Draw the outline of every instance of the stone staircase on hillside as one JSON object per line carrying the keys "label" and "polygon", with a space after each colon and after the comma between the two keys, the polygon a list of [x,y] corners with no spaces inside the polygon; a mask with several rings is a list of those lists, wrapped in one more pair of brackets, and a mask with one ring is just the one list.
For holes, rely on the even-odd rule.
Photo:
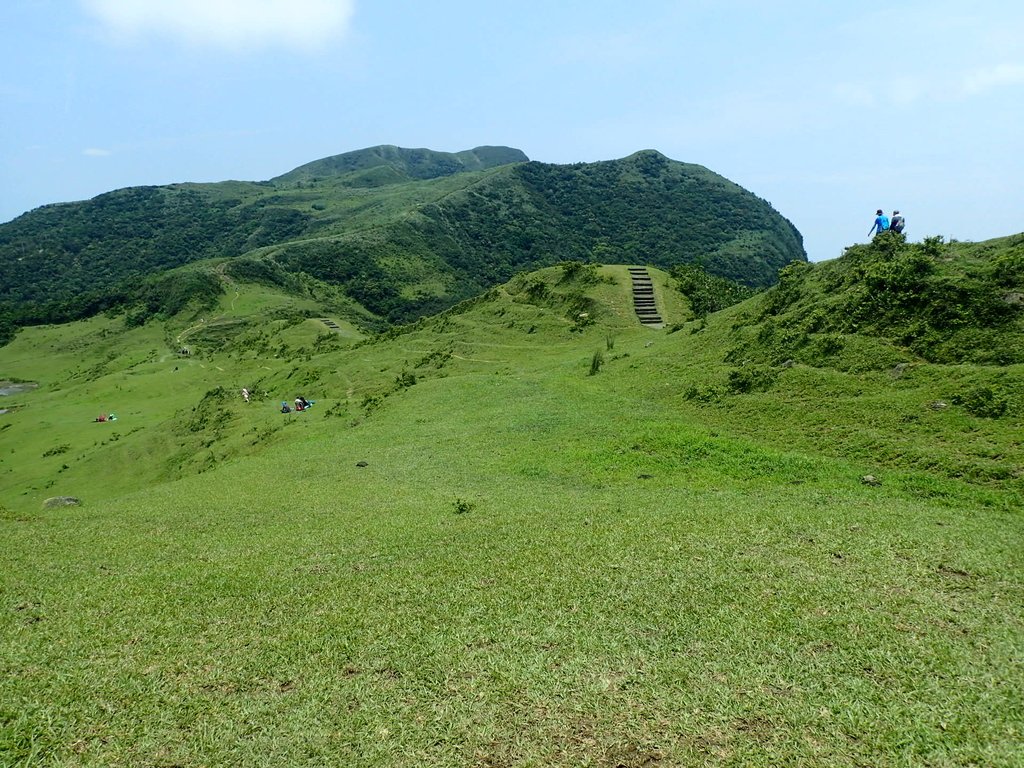
{"label": "stone staircase on hillside", "polygon": [[663,327],[663,320],[658,311],[655,299],[653,282],[645,267],[628,267],[631,278],[635,311],[641,324],[651,327]]}

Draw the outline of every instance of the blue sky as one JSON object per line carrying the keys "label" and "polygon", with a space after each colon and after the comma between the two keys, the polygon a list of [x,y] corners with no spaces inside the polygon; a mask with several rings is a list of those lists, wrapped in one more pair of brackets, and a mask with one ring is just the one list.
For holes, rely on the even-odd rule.
{"label": "blue sky", "polygon": [[896,2],[867,9],[865,4],[776,0],[532,1],[498,4],[444,0],[428,3],[358,0],[3,0],[0,20],[0,222],[46,203],[83,199],[120,187],[188,181],[263,180],[315,159],[379,144],[457,151],[491,143],[517,147],[539,162],[565,163],[606,160],[653,148],[676,160],[705,165],[768,200],[800,229],[813,261],[838,257],[846,245],[866,240],[876,207],[902,209],[912,240],[933,234],[976,241],[1024,231],[1024,3],[988,0]]}

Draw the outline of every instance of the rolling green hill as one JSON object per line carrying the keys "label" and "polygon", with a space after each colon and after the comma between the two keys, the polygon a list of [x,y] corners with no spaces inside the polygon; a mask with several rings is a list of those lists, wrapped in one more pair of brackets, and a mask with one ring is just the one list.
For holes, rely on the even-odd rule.
{"label": "rolling green hill", "polygon": [[[28,327],[0,351],[0,381],[38,385],[3,398],[0,419],[0,763],[16,765],[691,766],[1017,766],[1021,744],[1024,635],[1024,363],[1014,354],[1024,318],[1020,235],[978,244],[881,238],[830,263],[788,267],[779,285],[747,298],[724,282],[650,269],[664,329],[643,327],[634,313],[627,266],[566,263],[521,274],[434,316],[367,336],[356,308],[319,281],[272,270],[260,257],[192,264],[171,275],[218,290],[140,324],[110,312],[71,324]],[[307,413],[279,413],[298,394],[316,402]],[[45,507],[44,499],[76,496],[78,505]]]}
{"label": "rolling green hill", "polygon": [[19,326],[89,317],[108,308],[137,305],[139,281],[201,259],[265,260],[264,272],[284,271],[337,286],[383,322],[405,322],[441,310],[511,278],[517,272],[565,261],[628,261],[665,267],[697,262],[711,272],[755,286],[772,284],[778,269],[793,260],[807,259],[795,228],[761,199],[702,167],[675,162],[649,150],[617,161],[566,166],[529,162],[519,150],[491,146],[454,154],[379,146],[316,161],[269,181],[190,184],[122,189],[84,202],[45,206],[0,226],[0,266],[5,276],[0,296],[0,335],[7,339]]}

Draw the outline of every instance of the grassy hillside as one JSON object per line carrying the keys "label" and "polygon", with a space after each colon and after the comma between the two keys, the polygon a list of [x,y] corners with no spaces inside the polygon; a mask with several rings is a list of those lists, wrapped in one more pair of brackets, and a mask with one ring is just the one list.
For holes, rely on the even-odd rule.
{"label": "grassy hillside", "polygon": [[[908,244],[901,234],[887,233],[870,244],[850,248],[844,258],[812,270],[796,263],[785,271],[780,288],[772,294],[761,313],[757,345],[774,356],[797,355],[810,346],[821,360],[833,358],[842,367],[844,339],[860,335],[889,342],[890,355],[915,355],[931,362],[1008,364],[1024,362],[1024,234],[980,243],[943,243],[942,238],[927,238],[921,244]],[[821,349],[822,344],[835,348],[830,352]]]}
{"label": "grassy hillside", "polygon": [[[0,417],[4,452],[0,636],[0,755],[13,764],[513,766],[885,765],[1016,766],[1024,721],[1019,693],[1024,685],[1023,476],[1024,364],[929,360],[879,326],[845,334],[845,354],[798,360],[732,359],[766,327],[810,308],[816,286],[852,277],[875,252],[854,251],[767,292],[698,320],[668,274],[652,269],[665,331],[635,322],[625,266],[559,266],[524,275],[439,315],[371,338],[304,319],[315,299],[239,282],[212,311],[186,312],[124,332],[121,318],[26,330],[0,353],[0,378],[36,380],[40,388],[5,399],[16,409]],[[969,267],[998,281],[1017,241],[943,248],[931,278]],[[979,413],[959,393],[997,383],[1006,399],[1002,412]],[[278,403],[301,393],[317,403],[306,413],[278,414]],[[44,496],[80,495],[78,507],[42,509]],[[100,408],[118,410],[117,423],[91,423]],[[181,340],[195,347],[188,358],[171,354]],[[258,396],[246,405],[236,392],[245,384]],[[840,293],[819,293],[817,301],[844,301]],[[1019,315],[996,330],[1013,335]]]}
{"label": "grassy hillside", "polygon": [[185,184],[117,190],[85,202],[46,206],[0,226],[0,267],[6,277],[0,289],[0,340],[8,340],[17,327],[90,317],[109,308],[134,304],[138,281],[199,260],[243,257],[268,261],[267,267],[333,284],[378,317],[397,324],[437,312],[511,278],[518,271],[570,260],[647,263],[665,267],[699,261],[711,272],[761,287],[774,281],[777,269],[794,259],[806,259],[798,232],[765,202],[707,169],[668,160],[656,152],[643,152],[622,160],[569,167],[528,162],[519,150],[490,146],[453,154],[381,146],[316,161],[270,181],[255,183]]}

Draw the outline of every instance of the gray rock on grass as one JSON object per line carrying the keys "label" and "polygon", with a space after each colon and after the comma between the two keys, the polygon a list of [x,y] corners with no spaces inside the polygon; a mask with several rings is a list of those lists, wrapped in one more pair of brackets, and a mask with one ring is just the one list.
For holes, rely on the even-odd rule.
{"label": "gray rock on grass", "polygon": [[80,501],[77,497],[69,496],[59,496],[46,499],[43,503],[43,509],[51,509],[72,506],[76,506],[80,505]]}

